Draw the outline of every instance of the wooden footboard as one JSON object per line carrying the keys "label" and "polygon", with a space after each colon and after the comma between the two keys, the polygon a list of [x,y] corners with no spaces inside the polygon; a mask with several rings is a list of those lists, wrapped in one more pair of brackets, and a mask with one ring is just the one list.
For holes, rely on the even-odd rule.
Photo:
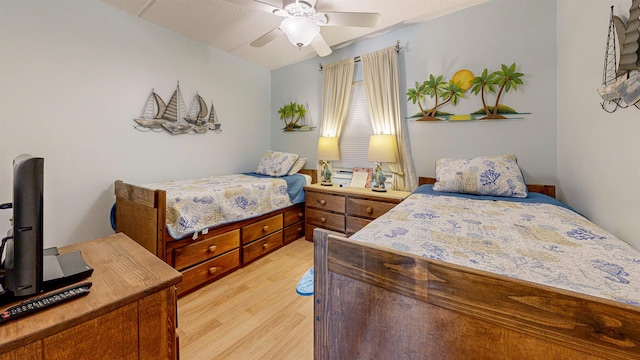
{"label": "wooden footboard", "polygon": [[315,359],[591,359],[640,359],[640,307],[628,305],[454,265],[351,240],[331,234],[327,230],[316,229],[314,233],[315,309]]}
{"label": "wooden footboard", "polygon": [[166,217],[166,192],[162,190],[154,190],[126,183],[118,179],[115,183],[116,207],[116,232],[122,232],[129,236],[152,253],[164,260],[165,260],[165,252],[163,239],[165,231]]}

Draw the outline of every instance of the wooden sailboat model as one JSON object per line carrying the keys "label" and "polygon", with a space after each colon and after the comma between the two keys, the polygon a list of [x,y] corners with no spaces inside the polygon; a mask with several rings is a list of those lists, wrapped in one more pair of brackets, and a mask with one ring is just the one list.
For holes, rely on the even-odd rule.
{"label": "wooden sailboat model", "polygon": [[217,132],[221,131],[221,125],[218,119],[217,112],[216,114],[215,108],[212,101],[211,106],[211,108],[208,121],[208,128]]}
{"label": "wooden sailboat model", "polygon": [[178,82],[178,84],[162,116],[162,118],[167,121],[161,125],[172,134],[179,134],[188,132],[192,129],[192,125],[181,121],[183,115],[187,114],[186,106],[183,99]]}
{"label": "wooden sailboat model", "polygon": [[[603,76],[603,83],[598,92],[603,100],[602,106],[605,111],[612,112],[619,107],[626,107],[633,105],[640,108],[640,0],[632,0],[628,22],[613,13],[613,6],[611,12]],[[616,36],[618,41],[619,51],[616,50]],[[620,56],[619,65],[617,59],[618,52]]]}
{"label": "wooden sailboat model", "polygon": [[188,122],[194,124],[198,126],[202,126],[207,122],[206,118],[208,111],[206,104],[203,98],[197,93],[196,94],[190,106],[189,113],[184,119]]}
{"label": "wooden sailboat model", "polygon": [[150,128],[160,128],[162,124],[166,122],[163,118],[164,113],[166,109],[166,105],[159,95],[158,96],[155,92],[153,88],[146,101],[140,117],[133,119],[136,123],[143,127]]}

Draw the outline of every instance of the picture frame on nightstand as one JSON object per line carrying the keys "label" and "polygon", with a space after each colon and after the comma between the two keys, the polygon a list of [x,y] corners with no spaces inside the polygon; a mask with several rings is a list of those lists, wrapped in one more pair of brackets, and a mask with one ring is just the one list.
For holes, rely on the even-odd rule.
{"label": "picture frame on nightstand", "polygon": [[351,182],[350,187],[366,188],[370,188],[371,185],[373,169],[371,168],[361,168],[357,167],[353,169],[352,178]]}

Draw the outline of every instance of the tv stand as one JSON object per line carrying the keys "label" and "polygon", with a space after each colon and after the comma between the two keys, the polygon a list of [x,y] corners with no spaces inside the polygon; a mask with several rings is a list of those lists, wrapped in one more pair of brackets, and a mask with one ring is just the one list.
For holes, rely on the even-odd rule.
{"label": "tv stand", "polygon": [[[120,359],[124,358],[147,359],[177,359],[178,345],[176,330],[176,285],[182,278],[181,274],[122,233],[60,248],[60,254],[67,254],[81,250],[83,258],[96,270],[88,280],[93,283],[90,293],[71,302],[59,305],[0,326],[0,359],[77,359],[89,357],[93,359]],[[1,311],[10,305],[0,307]]]}

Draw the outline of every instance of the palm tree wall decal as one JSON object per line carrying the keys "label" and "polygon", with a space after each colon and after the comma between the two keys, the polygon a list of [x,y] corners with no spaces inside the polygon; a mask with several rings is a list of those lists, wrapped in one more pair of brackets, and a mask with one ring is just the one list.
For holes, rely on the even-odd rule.
{"label": "palm tree wall decal", "polygon": [[[516,92],[518,85],[523,85],[522,77],[524,74],[516,71],[516,63],[513,63],[511,66],[501,65],[501,70],[489,73],[486,67],[480,76],[476,77],[471,81],[472,85],[471,91],[476,95],[480,93],[482,101],[483,109],[486,115],[483,119],[506,119],[506,117],[498,113],[501,106],[499,102],[503,94],[507,93],[512,89]],[[494,93],[496,87],[499,87],[496,98],[495,105],[489,108],[486,101],[486,95]]]}
{"label": "palm tree wall decal", "polygon": [[[423,116],[421,120],[425,121],[434,120],[441,120],[435,117],[439,108],[449,103],[456,105],[460,98],[464,97],[464,91],[459,85],[459,84],[452,81],[447,82],[443,80],[443,75],[436,77],[432,74],[430,74],[429,79],[421,84],[417,82],[415,88],[409,89],[407,90],[408,101],[412,101],[415,105],[417,103]],[[421,104],[426,100],[427,96],[435,99],[435,105],[430,109],[426,111]]]}

